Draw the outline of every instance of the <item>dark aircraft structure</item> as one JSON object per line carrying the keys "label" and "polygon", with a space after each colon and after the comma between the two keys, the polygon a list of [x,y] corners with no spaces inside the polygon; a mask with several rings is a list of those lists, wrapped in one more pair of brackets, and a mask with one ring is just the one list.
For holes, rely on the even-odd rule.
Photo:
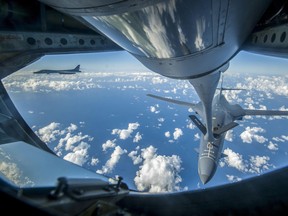
{"label": "dark aircraft structure", "polygon": [[55,75],[55,73],[64,74],[74,74],[82,72],[80,70],[80,65],[77,65],[75,68],[71,69],[55,70],[47,69],[43,69],[38,71],[32,72],[35,74],[50,74],[54,73]]}
{"label": "dark aircraft structure", "polygon": [[[288,58],[288,0],[244,0],[240,1],[224,0],[77,0],[70,1],[48,0],[33,0],[28,2],[23,0],[1,0],[0,15],[0,57],[1,79],[36,61],[43,56],[54,54],[91,53],[126,50],[150,70],[163,76],[175,79],[189,80],[201,100],[204,116],[212,117],[212,103],[219,80],[217,74],[226,70],[234,56],[243,51],[284,58]],[[143,193],[130,190],[125,183],[125,176],[111,181],[103,176],[90,172],[61,159],[52,152],[43,141],[39,139],[18,112],[0,81],[0,142],[0,164],[7,168],[12,167],[22,171],[23,179],[16,179],[1,170],[0,175],[1,212],[44,215],[184,215],[286,215],[288,211],[288,167],[283,167],[265,174],[238,182],[202,190],[160,194]],[[207,131],[212,129],[211,120],[204,120]],[[32,183],[27,176],[33,176],[36,180]],[[49,170],[48,174],[42,170]]]}

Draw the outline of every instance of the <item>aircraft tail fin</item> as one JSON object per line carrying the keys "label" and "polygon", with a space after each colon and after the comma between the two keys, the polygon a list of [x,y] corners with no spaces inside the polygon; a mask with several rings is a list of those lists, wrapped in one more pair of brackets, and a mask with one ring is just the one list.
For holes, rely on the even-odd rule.
{"label": "aircraft tail fin", "polygon": [[74,71],[79,71],[80,73],[80,65],[77,65],[74,69]]}
{"label": "aircraft tail fin", "polygon": [[199,129],[203,134],[204,136],[207,132],[207,129],[206,128],[200,120],[194,115],[189,115],[189,117],[193,122]]}
{"label": "aircraft tail fin", "polygon": [[227,88],[223,87],[223,85],[224,75],[222,75],[221,79],[221,83],[220,87],[216,88],[219,90],[220,90],[220,96],[222,93],[222,91],[236,91],[245,90],[247,89],[239,88]]}

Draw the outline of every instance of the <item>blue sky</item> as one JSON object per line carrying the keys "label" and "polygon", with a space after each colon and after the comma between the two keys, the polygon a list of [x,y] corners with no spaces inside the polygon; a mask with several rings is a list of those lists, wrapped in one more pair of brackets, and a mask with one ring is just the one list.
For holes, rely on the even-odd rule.
{"label": "blue sky", "polygon": [[119,70],[128,72],[129,71],[147,71],[149,70],[145,67],[135,58],[129,53],[125,51],[117,51],[113,52],[93,53],[77,54],[55,55],[48,55],[43,57],[36,62],[26,67],[27,70],[53,69],[67,69],[74,68],[77,64],[81,64],[80,68],[84,71],[91,72],[104,72],[119,71]]}
{"label": "blue sky", "polygon": [[[91,53],[80,54],[52,55],[45,56],[36,62],[28,66],[24,69],[30,70],[51,69],[61,69],[74,68],[77,64],[81,64],[82,71],[93,72],[109,72],[114,71],[116,72],[120,70],[125,72],[134,71],[149,71],[146,67],[141,64],[136,58],[129,53],[125,51],[119,51],[115,52]],[[288,63],[287,59],[268,56],[255,54],[242,51],[236,55],[230,63],[230,67],[228,71],[234,72],[249,73],[253,70],[253,73],[266,74],[272,73],[275,74],[283,74],[287,73]]]}

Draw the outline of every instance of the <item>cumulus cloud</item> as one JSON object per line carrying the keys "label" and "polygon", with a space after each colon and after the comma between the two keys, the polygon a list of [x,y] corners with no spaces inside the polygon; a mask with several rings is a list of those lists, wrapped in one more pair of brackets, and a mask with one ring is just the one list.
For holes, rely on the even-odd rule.
{"label": "cumulus cloud", "polygon": [[241,154],[234,152],[231,149],[227,148],[224,150],[224,154],[228,156],[224,158],[224,160],[228,166],[233,167],[242,172],[244,172],[248,170],[246,165]]}
{"label": "cumulus cloud", "polygon": [[160,107],[159,106],[157,103],[155,106],[150,106],[150,112],[157,114],[161,111],[158,110],[156,109]]}
{"label": "cumulus cloud", "polygon": [[264,133],[265,131],[265,130],[259,127],[246,127],[245,131],[240,134],[240,136],[241,138],[244,143],[252,143],[253,139],[254,140],[260,143],[263,143],[268,140],[266,138],[262,136],[257,134],[258,133]]}
{"label": "cumulus cloud", "polygon": [[90,145],[84,142],[81,142],[79,145],[74,148],[73,148],[72,152],[70,152],[63,157],[63,159],[64,159],[80,166],[81,166],[86,162],[87,162],[89,156],[88,155],[88,150],[90,147]]}
{"label": "cumulus cloud", "polygon": [[142,155],[137,155],[138,153],[138,151],[131,151],[128,155],[132,160],[134,165],[136,165],[142,162],[143,160],[141,156]]}
{"label": "cumulus cloud", "polygon": [[138,143],[142,138],[142,135],[138,132],[137,132],[133,140],[134,143]]}
{"label": "cumulus cloud", "polygon": [[91,160],[90,164],[91,166],[95,166],[99,163],[99,159],[94,157],[92,157]]}
{"label": "cumulus cloud", "polygon": [[179,128],[175,128],[175,132],[174,130],[173,135],[174,140],[178,140],[180,136],[181,136],[183,135],[183,131]]}
{"label": "cumulus cloud", "polygon": [[228,130],[225,136],[225,140],[231,142],[233,142],[233,130],[229,130],[229,132]]}
{"label": "cumulus cloud", "polygon": [[160,84],[165,83],[169,80],[167,78],[163,78],[158,76],[154,77],[153,77],[151,81],[152,81],[153,84]]}
{"label": "cumulus cloud", "polygon": [[259,91],[264,91],[267,96],[271,95],[271,93],[279,95],[288,96],[287,77],[283,76],[262,76],[252,77],[253,76],[245,78],[245,84],[240,84],[236,87],[253,90],[251,89],[256,89]]}
{"label": "cumulus cloud", "polygon": [[267,148],[274,151],[278,150],[278,145],[274,143],[273,143],[270,141],[267,147],[269,147]]}
{"label": "cumulus cloud", "polygon": [[256,173],[258,174],[264,171],[270,169],[268,168],[272,166],[272,165],[268,163],[270,159],[268,156],[261,156],[255,155],[257,156],[251,156],[250,158],[251,166],[249,170],[252,173]]}
{"label": "cumulus cloud", "polygon": [[273,137],[272,140],[278,142],[285,142],[285,140],[281,138],[277,137]]}
{"label": "cumulus cloud", "polygon": [[194,135],[194,139],[195,141],[200,140],[200,136],[199,133],[197,133]]}
{"label": "cumulus cloud", "polygon": [[115,141],[116,143],[116,139],[112,140],[107,140],[104,144],[103,142],[102,147],[103,151],[105,151],[109,148],[114,148],[116,146]]}
{"label": "cumulus cloud", "polygon": [[57,136],[61,135],[61,131],[59,129],[60,123],[53,122],[48,125],[42,128],[35,132],[43,142],[48,143],[56,140]]}
{"label": "cumulus cloud", "polygon": [[136,176],[134,180],[136,186],[139,191],[157,192],[167,192],[178,191],[180,190],[179,183],[183,181],[179,174],[181,170],[181,161],[180,157],[175,155],[169,156],[161,155],[157,155],[157,150],[154,146],[150,146],[142,150],[141,155],[143,159],[143,163],[140,167],[140,170],[137,171]]}
{"label": "cumulus cloud", "polygon": [[53,122],[48,125],[42,128],[35,132],[42,140],[48,143],[59,140],[57,145],[56,145],[53,150],[59,157],[63,155],[63,151],[65,154],[62,158],[66,160],[81,166],[88,161],[89,157],[88,150],[91,146],[86,142],[90,142],[94,139],[88,135],[84,135],[80,132],[76,134],[74,134],[78,128],[76,124],[71,124],[67,127],[63,129],[60,129],[60,124]]}
{"label": "cumulus cloud", "polygon": [[190,129],[194,129],[196,126],[192,123],[190,122],[186,127]]}
{"label": "cumulus cloud", "polygon": [[64,146],[65,151],[73,150],[75,145],[86,139],[88,140],[86,141],[92,141],[93,139],[93,138],[87,135],[84,135],[80,132],[77,134],[76,135],[71,132],[73,132],[75,128],[69,127],[61,131],[63,135],[66,133],[66,135],[64,138],[60,138],[57,146],[55,148],[54,146],[54,151],[55,151],[57,155],[61,155],[63,153],[61,153]]}
{"label": "cumulus cloud", "polygon": [[127,153],[127,151],[126,149],[122,149],[120,146],[116,146],[113,153],[111,154],[110,158],[102,168],[101,170],[97,170],[96,172],[100,174],[104,174],[111,173],[116,165],[119,161],[121,157],[122,154]]}
{"label": "cumulus cloud", "polygon": [[165,137],[169,138],[171,135],[169,131],[165,132]]}
{"label": "cumulus cloud", "polygon": [[141,125],[137,122],[133,123],[129,123],[128,125],[128,128],[126,129],[120,130],[122,129],[113,129],[112,132],[113,135],[118,134],[120,139],[124,140],[130,137],[134,130],[139,129],[137,128]]}
{"label": "cumulus cloud", "polygon": [[233,175],[229,175],[227,174],[226,176],[228,180],[228,181],[233,182],[237,182],[242,180],[242,179],[238,177]]}
{"label": "cumulus cloud", "polygon": [[227,100],[227,101],[231,103],[236,102],[242,102],[242,99],[239,98],[239,95],[240,91],[226,91],[222,92],[225,97]]}
{"label": "cumulus cloud", "polygon": [[232,151],[232,150],[228,148],[224,150],[224,154],[228,156],[224,158],[224,162],[219,163],[220,167],[224,167],[226,163],[229,167],[237,168],[236,169],[238,170],[245,173],[247,172],[257,174],[261,173],[266,170],[267,170],[271,167],[275,167],[273,165],[269,163],[270,158],[267,156],[258,156],[260,155],[253,156],[249,156],[249,161],[244,160],[242,155],[238,153]]}
{"label": "cumulus cloud", "polygon": [[78,143],[87,138],[89,138],[89,136],[87,135],[82,135],[82,133],[80,132],[76,135],[71,134],[73,133],[68,132],[65,137],[60,139],[58,145],[53,149],[57,152],[62,146],[65,146],[65,149],[66,151],[71,150],[74,148],[74,144]]}

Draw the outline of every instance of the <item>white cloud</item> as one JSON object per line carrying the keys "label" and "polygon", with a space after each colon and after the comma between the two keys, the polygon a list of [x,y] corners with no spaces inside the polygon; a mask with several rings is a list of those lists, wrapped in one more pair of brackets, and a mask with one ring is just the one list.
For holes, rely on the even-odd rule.
{"label": "white cloud", "polygon": [[229,132],[228,130],[225,136],[225,140],[231,142],[233,142],[233,130],[229,130]]}
{"label": "white cloud", "polygon": [[142,165],[140,166],[140,170],[136,172],[136,176],[134,179],[136,187],[139,191],[160,192],[167,192],[177,191],[181,190],[178,184],[183,181],[179,174],[181,170],[181,160],[179,156],[174,155],[170,156],[158,155],[156,153],[157,149],[150,145],[147,149],[142,149],[141,155],[144,160]]}
{"label": "white cloud", "polygon": [[169,131],[165,132],[165,137],[169,138],[171,136]]}
{"label": "white cloud", "polygon": [[240,91],[226,91],[222,92],[225,97],[227,100],[227,101],[231,103],[236,102],[242,102],[242,99],[239,99],[239,95]]}
{"label": "white cloud", "polygon": [[134,165],[136,165],[142,162],[143,160],[141,157],[141,155],[137,155],[138,151],[131,151],[128,155],[132,160]]}
{"label": "white cloud", "polygon": [[260,143],[263,143],[268,140],[264,137],[257,134],[258,133],[264,133],[265,131],[265,130],[259,127],[246,127],[245,131],[240,134],[240,136],[243,142],[246,143],[252,143],[253,139],[254,140]]}
{"label": "white cloud", "polygon": [[[70,76],[57,74],[48,74],[50,75],[43,74],[36,76],[30,71],[24,70],[13,74],[3,80],[6,89],[11,92],[21,92],[25,91],[34,92],[41,92],[64,91],[70,91],[72,90],[76,91],[88,89],[103,88],[114,88],[124,90],[128,88],[137,88],[146,89],[138,84],[140,83],[135,81],[143,81],[152,80],[156,83],[163,83],[168,81],[168,78],[163,78],[159,76],[159,78],[155,77],[155,73],[149,72],[125,72],[117,71],[117,78],[115,78],[115,72],[105,72],[95,73],[95,71],[88,72],[86,71],[80,74]],[[121,81],[124,86],[120,86]],[[126,85],[129,81],[130,85]],[[115,85],[111,85],[111,83],[115,83]]]}
{"label": "white cloud", "polygon": [[271,139],[277,142],[285,142],[285,140],[278,137],[274,137]]}
{"label": "white cloud", "polygon": [[195,141],[200,140],[200,136],[199,133],[197,133],[194,135],[194,139]]}
{"label": "white cloud", "polygon": [[112,140],[108,140],[104,143],[102,145],[102,150],[105,151],[109,148],[114,148],[116,146],[115,141],[116,143],[116,139]]}
{"label": "white cloud", "polygon": [[242,179],[238,177],[233,175],[229,175],[227,174],[226,176],[228,180],[228,181],[233,182],[237,182],[242,180]]}
{"label": "white cloud", "polygon": [[73,134],[78,128],[75,124],[71,124],[67,127],[62,130],[59,129],[60,125],[61,124],[53,122],[48,125],[40,129],[36,132],[41,139],[49,142],[56,141],[58,138],[59,140],[58,144],[54,147],[54,151],[59,157],[63,155],[63,151],[66,150],[66,155],[62,158],[73,163],[77,164],[81,166],[88,161],[89,156],[88,154],[88,150],[90,146],[87,142],[91,141],[94,139],[88,135],[83,135],[80,131],[77,135]]}
{"label": "white cloud", "polygon": [[183,131],[179,128],[175,128],[175,131],[173,133],[174,140],[180,139],[178,138],[183,135]]}
{"label": "white cloud", "polygon": [[97,170],[97,173],[102,174],[111,173],[115,166],[118,162],[119,161],[122,154],[127,153],[127,150],[125,149],[123,150],[120,146],[116,146],[113,153],[111,154],[110,158],[102,168],[101,170]]}
{"label": "white cloud", "polygon": [[138,143],[142,138],[142,135],[138,132],[137,132],[133,140],[134,143]]}
{"label": "white cloud", "polygon": [[77,128],[77,125],[71,123],[70,126],[67,127],[68,132],[73,132],[73,131],[77,130],[78,126]]}
{"label": "white cloud", "polygon": [[161,112],[160,111],[156,109],[160,106],[158,104],[155,106],[150,106],[150,112],[157,114]]}
{"label": "white cloud", "polygon": [[228,166],[233,167],[242,172],[248,171],[247,170],[247,166],[244,162],[242,155],[238,153],[232,151],[232,150],[228,148],[224,150],[224,154],[228,155],[224,159],[225,162]]}
{"label": "white cloud", "polygon": [[283,76],[259,76],[255,77],[248,77],[244,80],[246,80],[246,84],[240,85],[238,87],[246,89],[257,89],[257,91],[264,91],[267,96],[271,95],[271,93],[279,95],[288,96],[287,77]]}
{"label": "white cloud", "polygon": [[60,139],[59,143],[61,142],[65,142],[66,140],[65,149],[67,151],[73,149],[73,146],[74,144],[79,142],[87,138],[89,138],[89,136],[87,135],[82,135],[82,133],[81,132],[76,135],[70,134],[72,133],[67,133],[65,138],[61,139],[63,138]]}
{"label": "white cloud", "polygon": [[128,128],[126,129],[120,130],[122,129],[113,129],[112,132],[113,135],[118,134],[120,139],[124,140],[130,137],[134,130],[139,129],[137,128],[141,125],[137,122],[133,123],[129,123],[128,125]]}
{"label": "white cloud", "polygon": [[77,135],[72,135],[70,134],[76,130],[77,130],[77,126],[75,124],[71,124],[66,128],[62,130],[60,130],[60,124],[55,122],[53,122],[48,125],[42,128],[35,132],[43,142],[48,143],[52,142],[56,140],[61,136],[65,135],[66,133],[66,138],[61,138],[58,145],[55,149],[55,151],[58,151],[64,144],[65,141],[66,143],[66,150],[70,148],[69,146],[73,145],[75,143],[87,138],[92,139],[92,138],[86,135],[84,136],[80,133]]}
{"label": "white cloud", "polygon": [[64,156],[63,159],[64,159],[73,163],[81,166],[86,162],[87,162],[89,156],[88,155],[88,150],[90,147],[90,145],[84,142],[81,142],[80,144],[73,149],[73,151]]}
{"label": "white cloud", "polygon": [[69,127],[61,131],[61,134],[63,134],[67,133],[65,137],[64,138],[60,138],[59,141],[58,145],[55,148],[54,146],[54,151],[58,154],[57,152],[60,151],[63,146],[66,151],[71,150],[75,147],[73,145],[80,142],[85,139],[88,139],[90,142],[92,139],[93,138],[87,135],[82,135],[82,134],[80,131],[77,135],[73,135],[71,132],[67,132],[70,131],[74,132],[73,131],[71,127]]}
{"label": "white cloud", "polygon": [[52,141],[55,141],[58,135],[59,137],[60,133],[60,130],[58,129],[60,125],[60,123],[53,122],[48,125],[42,128],[35,132],[43,142],[48,143]]}
{"label": "white cloud", "polygon": [[258,174],[264,171],[264,170],[268,170],[272,165],[268,163],[270,159],[268,156],[261,156],[255,155],[257,156],[251,156],[250,159],[251,165],[249,166],[251,166],[249,170],[249,172],[253,173],[257,173]]}
{"label": "white cloud", "polygon": [[249,161],[244,161],[243,157],[241,154],[233,152],[231,149],[228,148],[224,150],[224,154],[228,156],[224,158],[224,162],[218,164],[222,167],[226,164],[231,167],[233,167],[242,172],[247,172],[259,174],[265,170],[267,170],[271,167],[275,167],[273,165],[268,163],[270,159],[268,156],[257,156],[259,155],[254,156],[250,156],[249,163],[247,162]]}
{"label": "white cloud", "polygon": [[190,122],[186,127],[190,129],[194,129],[196,126],[192,123]]}
{"label": "white cloud", "polygon": [[99,163],[99,159],[97,158],[92,157],[91,160],[90,165],[95,166]]}
{"label": "white cloud", "polygon": [[166,83],[168,80],[165,78],[161,78],[163,77],[155,76],[157,77],[153,77],[151,81],[152,81],[153,84],[159,84]]}
{"label": "white cloud", "polygon": [[278,145],[274,143],[273,143],[270,141],[267,147],[269,147],[267,148],[274,151],[278,150]]}
{"label": "white cloud", "polygon": [[7,87],[13,89],[15,91],[38,92],[64,91],[73,90],[82,90],[86,89],[95,88],[96,87],[92,80],[85,79],[77,80],[74,78],[75,80],[71,77],[67,79],[67,77],[63,77],[59,76],[46,76],[41,75],[36,78],[34,76],[33,78],[27,77],[21,83],[21,80],[16,80],[5,83]]}

